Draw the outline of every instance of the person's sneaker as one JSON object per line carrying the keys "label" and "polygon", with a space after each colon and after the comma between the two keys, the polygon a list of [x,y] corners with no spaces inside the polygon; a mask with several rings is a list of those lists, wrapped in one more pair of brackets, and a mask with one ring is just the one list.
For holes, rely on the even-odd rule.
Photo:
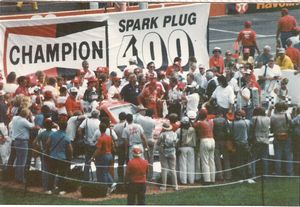
{"label": "person's sneaker", "polygon": [[113,183],[110,188],[109,193],[111,193],[115,191],[117,186],[117,183]]}
{"label": "person's sneaker", "polygon": [[66,191],[61,191],[60,190],[59,195],[65,195],[66,193]]}
{"label": "person's sneaker", "polygon": [[249,179],[246,181],[250,184],[252,184],[256,183],[253,179]]}
{"label": "person's sneaker", "polygon": [[49,191],[45,191],[45,195],[46,194],[50,195],[53,194],[51,190],[47,190]]}
{"label": "person's sneaker", "polygon": [[173,188],[174,191],[178,191],[179,190],[178,187]]}

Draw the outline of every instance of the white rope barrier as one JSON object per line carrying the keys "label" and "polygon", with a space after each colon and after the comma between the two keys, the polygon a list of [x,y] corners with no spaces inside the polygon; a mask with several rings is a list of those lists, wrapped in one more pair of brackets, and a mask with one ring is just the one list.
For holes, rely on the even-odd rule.
{"label": "white rope barrier", "polygon": [[292,163],[300,163],[300,161],[294,161],[282,160],[272,159],[266,158],[262,158],[262,160],[272,161],[279,162]]}

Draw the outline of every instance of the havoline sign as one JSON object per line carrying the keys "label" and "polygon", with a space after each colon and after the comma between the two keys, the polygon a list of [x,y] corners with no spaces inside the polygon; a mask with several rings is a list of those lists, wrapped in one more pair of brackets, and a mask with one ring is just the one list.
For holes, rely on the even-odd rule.
{"label": "havoline sign", "polygon": [[300,7],[300,3],[235,3],[233,4],[228,4],[227,7],[228,14],[234,14],[249,13],[253,13],[271,11],[278,11],[282,9],[282,8],[295,9],[299,9]]}

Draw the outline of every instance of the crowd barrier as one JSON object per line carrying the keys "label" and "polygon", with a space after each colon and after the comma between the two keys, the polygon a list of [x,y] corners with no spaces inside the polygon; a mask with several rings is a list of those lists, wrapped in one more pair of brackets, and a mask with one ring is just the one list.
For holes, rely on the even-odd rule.
{"label": "crowd barrier", "polygon": [[[191,188],[208,187],[224,186],[233,184],[246,182],[247,180],[260,178],[264,176],[283,177],[300,178],[300,176],[290,176],[270,175],[266,175],[262,174],[264,175],[260,175],[252,177],[248,177],[248,178],[244,180],[240,180],[229,182],[217,184],[209,185],[210,186],[198,185],[178,185],[179,188],[187,189]],[[215,173],[219,173],[224,172],[236,170],[245,167],[253,166],[254,163],[257,163],[266,160],[272,162],[280,162],[287,163],[287,162],[300,164],[300,161],[289,161],[285,160],[267,159],[259,159],[252,161],[245,164],[228,169],[219,171],[215,171]],[[77,182],[84,184],[107,184],[109,183],[94,181],[87,181],[79,179],[77,179],[69,177],[56,175],[38,168],[31,166],[32,169],[41,171],[41,172],[61,178],[72,181]],[[148,185],[149,184],[160,186],[162,185],[162,183],[147,181]],[[40,152],[34,149],[30,149],[34,152],[39,153],[44,156],[51,158],[52,157],[48,155]],[[71,165],[77,165],[80,163],[64,160],[63,161],[68,163]],[[194,172],[196,173],[189,173],[187,174],[203,175],[207,173],[200,173]],[[17,167],[17,165],[10,165],[0,164],[0,166],[6,166]],[[16,147],[14,148],[21,149],[28,149],[26,148]],[[167,186],[171,187],[175,187],[173,185],[167,184]],[[106,166],[96,165],[98,166],[96,167],[108,167]],[[117,182],[117,184],[125,184],[122,182]],[[182,171],[177,171],[175,172],[179,173]],[[148,164],[152,167],[154,165]],[[118,166],[114,166],[115,169]],[[166,169],[164,170],[168,170],[170,169]]]}

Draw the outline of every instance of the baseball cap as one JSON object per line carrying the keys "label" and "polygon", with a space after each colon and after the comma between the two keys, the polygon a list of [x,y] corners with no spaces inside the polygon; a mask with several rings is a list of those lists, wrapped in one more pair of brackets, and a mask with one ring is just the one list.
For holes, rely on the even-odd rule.
{"label": "baseball cap", "polygon": [[285,49],[283,48],[279,48],[278,51],[279,54],[281,54],[285,53]]}
{"label": "baseball cap", "polygon": [[213,52],[213,53],[217,51],[221,53],[221,48],[219,47],[214,47]]}
{"label": "baseball cap", "polygon": [[140,157],[142,153],[142,150],[140,146],[136,145],[134,146],[133,147],[132,152],[134,157]]}
{"label": "baseball cap", "polygon": [[187,113],[187,117],[190,119],[196,119],[197,113],[194,111],[188,111]]}
{"label": "baseball cap", "polygon": [[76,87],[72,87],[71,89],[70,87],[70,93],[78,93],[78,89]]}

